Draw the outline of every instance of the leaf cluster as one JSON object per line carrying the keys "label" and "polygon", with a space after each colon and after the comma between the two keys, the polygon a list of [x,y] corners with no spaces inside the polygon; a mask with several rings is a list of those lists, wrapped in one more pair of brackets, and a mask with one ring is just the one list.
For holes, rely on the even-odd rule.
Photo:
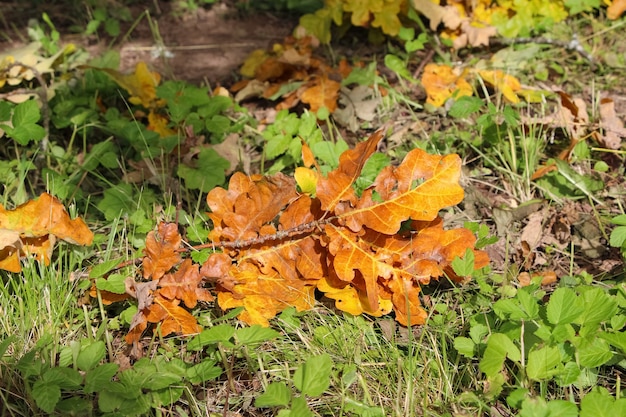
{"label": "leaf cluster", "polygon": [[[353,187],[366,162],[376,150],[384,132],[378,130],[368,140],[341,154],[338,167],[325,176],[307,167],[314,179],[314,192],[298,192],[296,181],[281,173],[266,177],[236,173],[232,176],[228,190],[215,187],[207,196],[213,230],[209,233],[210,247],[223,250],[212,254],[200,265],[180,256],[181,238],[175,224],[161,224],[157,233],[151,232],[147,237],[142,276],[149,281],[136,282],[132,279],[125,281],[125,292],[137,299],[138,309],[126,341],[136,342],[149,323],[159,323],[162,335],[173,333],[193,334],[200,330],[189,310],[200,301],[213,301],[213,295],[203,286],[205,282],[214,282],[218,305],[225,310],[243,307],[239,318],[250,324],[270,325],[268,320],[291,305],[299,311],[310,309],[315,302],[315,291],[320,291],[335,301],[337,308],[355,315],[364,313],[379,316],[395,311],[396,320],[405,325],[423,324],[427,316],[419,301],[420,286],[445,276],[457,281],[463,281],[450,266],[454,259],[472,255],[474,260],[466,269],[470,271],[488,264],[487,254],[473,248],[476,238],[467,228],[444,230],[438,210],[461,202],[464,193],[458,184],[461,162],[457,155],[434,156],[417,149],[410,152],[397,168],[387,167],[380,172],[372,184],[358,195]],[[306,165],[316,164],[307,146],[304,158]]]}
{"label": "leaf cluster", "polygon": [[72,413],[93,414],[96,410],[98,415],[115,416],[133,416],[146,415],[150,410],[170,406],[180,400],[186,389],[201,386],[223,375],[225,370],[219,365],[226,359],[220,355],[223,349],[233,350],[233,355],[244,347],[249,348],[277,337],[277,331],[255,327],[236,329],[229,325],[220,325],[207,330],[188,343],[189,350],[206,351],[200,359],[160,356],[153,358],[141,358],[128,367],[121,368],[119,364],[108,360],[105,342],[85,339],[76,340],[61,349],[55,364],[51,360],[44,337],[35,348],[27,352],[18,359],[9,359],[4,355],[13,342],[13,338],[7,338],[0,343],[0,368],[4,375],[9,367],[16,370],[29,388],[25,398],[32,403],[32,408],[48,413],[68,414]]}
{"label": "leaf cluster", "polygon": [[574,387],[581,391],[580,415],[604,415],[602,401],[613,404],[611,410],[623,409],[626,403],[623,399],[615,398],[604,388],[597,388],[585,396],[582,392],[601,383],[599,376],[603,366],[623,362],[626,358],[626,340],[622,331],[626,321],[626,294],[620,286],[608,292],[604,289],[587,285],[572,286],[564,283],[550,294],[539,288],[540,276],[530,286],[518,289],[512,297],[504,297],[494,302],[492,311],[479,313],[470,318],[469,336],[457,337],[454,342],[455,348],[462,356],[479,359],[478,370],[483,373],[489,388],[487,394],[490,399],[505,396],[508,404],[523,415],[531,415],[538,410],[550,410],[560,415],[578,415],[579,410],[574,403],[567,401],[544,399],[540,392],[547,382],[563,389]]}

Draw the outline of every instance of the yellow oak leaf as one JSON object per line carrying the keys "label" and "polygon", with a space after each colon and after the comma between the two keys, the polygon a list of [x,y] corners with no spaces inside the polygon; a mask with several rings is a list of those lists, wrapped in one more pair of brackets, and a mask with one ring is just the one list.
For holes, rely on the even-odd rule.
{"label": "yellow oak leaf", "polygon": [[364,313],[375,317],[379,317],[387,314],[393,310],[393,304],[391,300],[379,297],[377,304],[378,308],[374,310],[369,307],[369,302],[367,298],[366,293],[357,291],[352,285],[348,285],[342,288],[333,287],[325,277],[318,281],[317,288],[320,291],[327,297],[335,300],[335,305],[337,309],[344,311],[353,315],[359,315]]}
{"label": "yellow oak leaf", "polygon": [[464,77],[464,72],[460,72],[446,65],[442,65],[431,63],[425,66],[421,81],[426,91],[427,97],[427,103],[440,108],[451,97],[471,96],[473,92],[472,86],[467,81]]}
{"label": "yellow oak leaf", "polygon": [[134,73],[130,74],[123,74],[118,71],[108,68],[102,68],[90,67],[104,72],[112,78],[116,83],[130,94],[129,100],[132,104],[141,105],[148,109],[163,107],[166,102],[162,99],[158,99],[156,95],[156,88],[161,81],[161,77],[159,73],[150,71],[145,62],[141,61],[136,64]]}
{"label": "yellow oak leaf", "polygon": [[510,103],[519,103],[520,100],[516,93],[521,90],[521,82],[515,77],[505,73],[501,70],[481,70],[477,72],[481,78],[504,96]]}

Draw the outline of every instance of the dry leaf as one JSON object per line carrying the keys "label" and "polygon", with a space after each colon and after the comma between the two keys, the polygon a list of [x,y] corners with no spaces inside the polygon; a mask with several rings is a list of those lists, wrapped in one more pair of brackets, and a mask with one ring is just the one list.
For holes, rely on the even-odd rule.
{"label": "dry leaf", "polygon": [[71,220],[64,207],[58,200],[47,193],[43,193],[38,199],[30,201],[17,207],[13,210],[6,210],[0,203],[0,268],[15,272],[21,272],[19,259],[25,256],[34,256],[48,266],[56,238],[78,245],[90,245],[93,240],[93,234],[81,218]]}
{"label": "dry leaf", "polygon": [[620,148],[624,137],[626,137],[626,130],[624,127],[624,123],[617,115],[615,111],[615,104],[613,100],[608,98],[604,98],[600,100],[600,106],[599,110],[600,116],[600,126],[603,131],[603,135],[597,134],[596,138],[601,145],[609,149],[616,150]]}
{"label": "dry leaf", "polygon": [[626,0],[613,0],[607,9],[607,18],[611,20],[615,20],[619,18],[626,10]]}
{"label": "dry leaf", "polygon": [[451,97],[471,96],[474,92],[471,86],[465,79],[463,74],[446,65],[441,65],[430,63],[425,66],[421,81],[426,91],[427,97],[427,103],[431,104],[437,107],[441,107]]}
{"label": "dry leaf", "polygon": [[543,286],[547,286],[556,283],[557,279],[556,272],[550,270],[550,271],[537,272],[533,272],[532,275],[527,272],[523,272],[519,274],[518,279],[520,286],[527,286],[531,284],[532,279],[540,276],[542,277],[541,284]]}

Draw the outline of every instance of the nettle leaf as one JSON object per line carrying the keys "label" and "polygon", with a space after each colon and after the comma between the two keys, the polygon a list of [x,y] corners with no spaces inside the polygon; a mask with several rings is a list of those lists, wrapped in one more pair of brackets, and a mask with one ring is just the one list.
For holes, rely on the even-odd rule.
{"label": "nettle leaf", "polygon": [[589,368],[595,368],[604,364],[613,358],[613,353],[607,341],[601,338],[585,339],[584,338],[581,343],[577,344],[578,357],[580,365]]}
{"label": "nettle leaf", "polygon": [[100,341],[96,341],[82,350],[80,352],[76,360],[76,365],[80,370],[84,371],[88,371],[92,369],[105,357],[106,353],[106,348],[104,342]]}
{"label": "nettle leaf", "polygon": [[223,371],[220,367],[215,365],[215,362],[205,359],[204,361],[189,368],[186,372],[187,379],[194,384],[199,384],[216,378],[222,375]]}
{"label": "nettle leaf", "polygon": [[61,397],[61,388],[57,385],[48,383],[43,380],[38,380],[33,385],[32,394],[38,407],[45,412],[49,414],[52,414],[57,404]]}
{"label": "nettle leaf", "polygon": [[580,403],[580,417],[609,417],[622,415],[626,415],[626,399],[622,398],[616,400],[614,396],[610,394],[606,388],[602,387],[595,387],[583,397]]}
{"label": "nettle leaf", "polygon": [[87,372],[85,378],[84,391],[87,393],[99,392],[111,382],[113,377],[117,374],[119,367],[116,363],[105,363]]}

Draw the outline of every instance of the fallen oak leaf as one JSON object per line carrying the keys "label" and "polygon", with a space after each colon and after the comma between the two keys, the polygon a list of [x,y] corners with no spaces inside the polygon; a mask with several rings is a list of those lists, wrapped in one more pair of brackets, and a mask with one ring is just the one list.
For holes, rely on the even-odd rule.
{"label": "fallen oak leaf", "polygon": [[199,265],[192,263],[191,259],[185,259],[176,272],[164,275],[159,281],[160,295],[169,300],[182,300],[185,305],[189,308],[194,308],[198,301],[202,301],[209,302],[215,299],[208,290],[200,287],[203,279],[199,269]]}
{"label": "fallen oak leaf", "polygon": [[88,68],[104,72],[113,79],[116,83],[130,94],[129,100],[132,104],[141,105],[148,109],[152,109],[165,106],[166,101],[157,97],[156,92],[156,87],[160,84],[161,78],[159,73],[150,71],[145,62],[141,61],[136,64],[134,72],[130,74],[124,74],[110,68],[103,68],[84,65],[80,68]]}
{"label": "fallen oak leaf", "polygon": [[160,334],[164,337],[172,333],[186,335],[190,335],[200,333],[201,329],[197,322],[196,318],[190,313],[179,305],[180,300],[168,300],[158,292],[154,298],[154,302],[150,305],[145,313],[146,321],[152,323],[160,323]]}
{"label": "fallen oak leaf", "polygon": [[607,18],[611,20],[615,20],[619,18],[626,10],[626,0],[612,0],[609,5],[607,9]]}
{"label": "fallen oak leaf", "polygon": [[449,66],[430,63],[425,66],[421,79],[421,82],[427,94],[427,103],[440,108],[449,98],[453,97],[471,96],[473,93],[473,88],[465,78],[465,73],[454,69]]}
{"label": "fallen oak leaf", "polygon": [[158,227],[158,232],[150,231],[146,238],[146,245],[144,251],[146,255],[143,259],[143,278],[148,279],[157,280],[181,261],[181,257],[178,251],[182,241],[182,239],[179,233],[177,224],[173,223],[160,223]]}
{"label": "fallen oak leaf", "polygon": [[464,193],[459,183],[462,162],[458,155],[453,154],[444,156],[431,155],[420,149],[414,149],[408,153],[402,163],[396,168],[387,165],[378,175],[373,185],[364,191],[354,210],[338,214],[354,232],[359,231],[364,224],[369,228],[388,235],[397,233],[402,222],[408,219],[430,221],[436,218],[438,213],[442,208],[455,205],[462,201]]}
{"label": "fallen oak leaf", "polygon": [[337,102],[341,85],[339,82],[330,79],[325,76],[316,78],[312,83],[307,84],[306,88],[300,97],[301,101],[309,105],[312,112],[317,113],[321,108],[325,107],[331,114],[337,109]]}
{"label": "fallen oak leaf", "polygon": [[12,272],[20,272],[19,259],[25,256],[33,256],[48,266],[56,238],[78,245],[90,245],[93,240],[93,234],[81,218],[71,219],[60,201],[44,192],[38,199],[28,201],[12,210],[7,210],[0,204],[0,262],[0,268],[5,268]]}

